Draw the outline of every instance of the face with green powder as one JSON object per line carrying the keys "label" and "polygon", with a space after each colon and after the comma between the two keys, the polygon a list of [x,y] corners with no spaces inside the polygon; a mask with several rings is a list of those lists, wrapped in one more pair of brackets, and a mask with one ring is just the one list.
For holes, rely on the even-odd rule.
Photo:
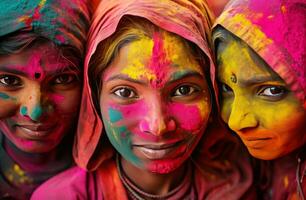
{"label": "face with green powder", "polygon": [[50,151],[59,144],[64,135],[70,131],[78,113],[79,102],[80,98],[81,84],[79,80],[79,69],[73,66],[71,62],[61,56],[60,50],[50,43],[45,42],[41,43],[37,42],[36,44],[17,53],[8,55],[0,55],[0,130],[16,147],[23,151],[31,153],[41,153]]}
{"label": "face with green powder", "polygon": [[182,39],[168,33],[155,32],[152,38],[145,36],[122,47],[112,63],[107,67],[102,76],[102,88],[100,96],[100,104],[102,116],[108,138],[123,158],[137,167],[152,172],[162,174],[168,173],[180,167],[189,157],[198,143],[205,129],[211,109],[210,92],[204,74],[203,67],[198,62]]}

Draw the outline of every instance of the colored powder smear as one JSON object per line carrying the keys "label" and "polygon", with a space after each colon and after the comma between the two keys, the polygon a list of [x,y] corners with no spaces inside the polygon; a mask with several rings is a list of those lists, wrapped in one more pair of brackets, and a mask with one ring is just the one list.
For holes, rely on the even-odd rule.
{"label": "colored powder smear", "polygon": [[174,103],[170,105],[170,108],[169,108],[173,116],[176,116],[178,122],[182,128],[189,131],[193,131],[199,129],[200,126],[202,126],[202,123],[203,119],[201,115],[200,109],[199,107],[194,105],[192,106],[190,106],[178,103]]}
{"label": "colored powder smear", "polygon": [[153,88],[160,88],[164,86],[166,82],[167,71],[169,71],[167,69],[171,63],[171,62],[167,57],[166,49],[164,47],[163,38],[161,34],[162,33],[155,32],[153,36],[154,45],[153,48],[151,59],[149,64],[149,68],[156,76],[155,80],[151,80],[151,84]]}
{"label": "colored powder smear", "polygon": [[41,116],[43,112],[43,110],[41,106],[40,105],[36,105],[38,106],[35,106],[30,116],[32,118],[30,119],[37,120],[38,120]]}
{"label": "colored powder smear", "polygon": [[9,97],[8,95],[4,93],[0,93],[0,98],[6,100],[10,99],[10,95]]}
{"label": "colored powder smear", "polygon": [[27,115],[27,108],[23,106],[22,106],[20,110],[20,114],[23,116]]}
{"label": "colored powder smear", "polygon": [[106,131],[109,139],[113,146],[126,158],[132,162],[137,165],[141,165],[140,161],[139,160],[134,154],[132,150],[131,133],[125,126],[117,126],[112,123],[118,122],[123,119],[121,112],[117,110],[110,107],[108,110],[108,114],[110,119],[110,121],[109,121],[105,119],[103,121],[105,124]]}
{"label": "colored powder smear", "polygon": [[14,97],[11,97],[8,95],[4,93],[0,92],[0,99],[7,100],[11,100],[15,101],[18,100]]}

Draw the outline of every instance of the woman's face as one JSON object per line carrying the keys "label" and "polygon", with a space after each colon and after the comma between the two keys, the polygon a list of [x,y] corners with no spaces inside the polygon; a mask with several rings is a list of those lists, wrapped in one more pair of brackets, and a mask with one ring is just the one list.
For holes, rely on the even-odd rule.
{"label": "woman's face", "polygon": [[302,105],[280,77],[266,65],[262,59],[248,47],[233,39],[221,44],[218,49],[218,78],[220,83],[222,94],[222,118],[229,126],[234,131],[238,134],[252,155],[257,158],[267,160],[275,159],[283,156],[301,147],[305,142],[305,111]]}
{"label": "woman's face", "polygon": [[102,78],[103,82],[100,98],[100,104],[103,120],[108,138],[116,149],[126,160],[143,169],[157,173],[168,173],[179,167],[190,155],[196,146],[202,135],[207,123],[211,109],[210,92],[202,68],[194,58],[182,41],[176,37],[166,33],[162,34],[155,32],[153,39],[145,37],[130,43],[121,48],[118,55],[105,71]]}
{"label": "woman's face", "polygon": [[78,112],[80,93],[79,70],[73,67],[69,61],[61,57],[59,50],[49,43],[39,43],[34,46],[24,50],[20,53],[0,56],[0,129],[11,142],[20,149],[26,152],[33,153],[37,153],[48,152],[58,145],[65,134],[71,129]]}

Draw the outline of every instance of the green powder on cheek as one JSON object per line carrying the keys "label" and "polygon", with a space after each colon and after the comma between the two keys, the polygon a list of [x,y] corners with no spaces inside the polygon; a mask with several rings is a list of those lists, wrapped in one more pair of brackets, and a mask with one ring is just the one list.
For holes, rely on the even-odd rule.
{"label": "green powder on cheek", "polygon": [[110,141],[117,151],[126,159],[138,166],[142,165],[140,161],[135,155],[132,150],[131,132],[124,126],[117,127],[111,122],[116,122],[122,119],[122,114],[118,111],[110,108],[108,111],[109,111],[109,113],[110,121],[103,119],[107,135]]}
{"label": "green powder on cheek", "polygon": [[0,98],[6,100],[10,99],[11,98],[7,95],[3,93],[0,93]]}

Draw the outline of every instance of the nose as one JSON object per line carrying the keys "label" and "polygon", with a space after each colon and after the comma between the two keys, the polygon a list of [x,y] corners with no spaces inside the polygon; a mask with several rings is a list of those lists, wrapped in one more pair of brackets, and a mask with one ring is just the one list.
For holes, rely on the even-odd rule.
{"label": "nose", "polygon": [[148,133],[157,136],[161,136],[167,133],[172,132],[176,130],[176,123],[173,118],[171,118],[167,112],[165,103],[161,101],[163,100],[157,99],[155,100],[151,99],[150,104],[148,104],[149,107],[147,115],[141,121],[139,125],[140,130],[144,133]]}
{"label": "nose", "polygon": [[42,118],[44,111],[42,104],[43,106],[43,97],[40,86],[32,86],[32,87],[27,89],[21,104],[20,110],[20,114],[29,118],[34,121],[38,121]]}
{"label": "nose", "polygon": [[242,95],[234,98],[231,108],[231,112],[229,118],[228,124],[231,129],[236,132],[242,131],[250,128],[254,128],[258,126],[258,121],[255,114],[254,109],[251,103],[251,99],[245,98]]}

